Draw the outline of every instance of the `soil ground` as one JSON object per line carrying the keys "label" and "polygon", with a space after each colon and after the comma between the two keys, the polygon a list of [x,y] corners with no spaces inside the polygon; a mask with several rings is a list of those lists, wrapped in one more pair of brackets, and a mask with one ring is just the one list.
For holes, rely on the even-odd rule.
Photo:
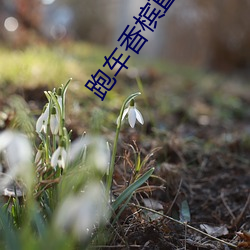
{"label": "soil ground", "polygon": [[[240,239],[235,232],[250,231],[250,85],[248,80],[237,75],[223,76],[207,72],[201,75],[172,74],[159,72],[154,68],[139,72],[143,83],[143,93],[142,98],[138,98],[137,107],[144,114],[145,126],[137,124],[135,129],[128,128],[128,124],[123,126],[120,137],[119,151],[116,164],[115,180],[113,189],[114,195],[118,195],[135,176],[135,153],[140,152],[141,161],[148,155],[148,160],[140,171],[144,172],[150,167],[155,166],[154,175],[145,186],[139,189],[123,212],[113,230],[113,238],[104,249],[188,249],[192,250],[215,249],[234,249],[225,243],[222,243],[160,215],[163,214],[181,221],[188,220],[187,224],[225,241],[237,245],[242,242],[250,247],[249,239]],[[69,89],[68,116],[67,125],[74,130],[73,137],[79,136],[83,131],[94,130],[90,121],[96,113],[102,115],[102,123],[97,126],[111,143],[114,137],[114,132],[110,132],[115,126],[114,121],[117,116],[121,101],[114,98],[102,106],[98,104],[85,108],[88,104],[94,103],[96,96],[89,100],[83,92],[78,92],[77,83],[73,83],[73,87]],[[45,103],[43,92],[48,86],[22,87],[5,86],[1,94],[1,105],[11,112],[5,97],[15,93],[23,95],[34,115]],[[121,93],[125,96],[129,88],[135,89],[135,82],[126,74],[121,74],[118,87],[113,93]],[[143,206],[158,211],[159,215],[137,206]],[[9,125],[5,122],[1,124],[2,129]],[[155,153],[149,157],[151,152]],[[111,113],[115,115],[106,115]]]}

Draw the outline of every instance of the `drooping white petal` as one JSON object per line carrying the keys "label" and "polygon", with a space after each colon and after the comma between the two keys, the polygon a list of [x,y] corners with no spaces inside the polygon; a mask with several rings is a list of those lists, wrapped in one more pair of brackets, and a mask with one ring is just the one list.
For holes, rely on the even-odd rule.
{"label": "drooping white petal", "polygon": [[65,149],[63,147],[61,153],[61,154],[63,158],[65,161],[66,163],[67,157],[67,153]]}
{"label": "drooping white petal", "polygon": [[[87,135],[86,136],[76,139],[71,145],[67,154],[67,162],[70,164],[75,161],[82,161],[86,162],[86,166],[90,166],[92,169],[92,165],[93,166],[102,172],[106,172],[110,162],[110,150],[107,146],[107,142],[101,137],[95,137]],[[88,154],[85,154],[87,150]]]}
{"label": "drooping white petal", "polygon": [[116,125],[117,124],[119,123],[119,119],[120,117],[119,115],[116,121]]}
{"label": "drooping white petal", "polygon": [[100,138],[96,137],[98,138],[93,138],[93,142],[94,146],[93,151],[93,157],[94,163],[97,169],[104,173],[106,172],[108,167],[109,167],[110,157],[110,153],[108,149],[106,141],[101,138]]}
{"label": "drooping white petal", "polygon": [[56,215],[55,225],[59,230],[68,232],[66,231],[72,230],[72,225],[74,225],[75,221],[79,211],[78,210],[78,206],[77,200],[75,196],[68,196],[63,202],[59,208]]}
{"label": "drooping white petal", "polygon": [[45,110],[40,116],[37,121],[36,126],[36,132],[39,133],[43,131],[44,131],[45,134],[47,131],[47,126],[49,115],[49,106],[48,104]]}
{"label": "drooping white petal", "polygon": [[32,156],[32,149],[29,141],[26,136],[21,134],[15,133],[15,134],[12,140],[6,149],[6,156],[8,160],[9,166],[11,168],[15,168],[19,166],[24,165],[28,162],[31,162]]}
{"label": "drooping white petal", "polygon": [[36,123],[36,132],[39,133],[42,131],[42,127],[44,122],[44,113],[42,113],[40,117],[38,119]]}
{"label": "drooping white petal", "polygon": [[58,159],[58,167],[64,169],[65,167],[65,162],[63,158],[61,157],[62,158]]}
{"label": "drooping white petal", "polygon": [[43,151],[39,149],[36,154],[35,159],[35,163],[38,164],[38,163],[41,159]]}
{"label": "drooping white petal", "polygon": [[99,182],[95,182],[88,185],[80,195],[71,195],[66,198],[61,205],[57,211],[55,217],[54,225],[59,232],[70,233],[74,235],[78,239],[85,240],[90,237],[96,225],[107,220],[108,215],[109,217],[109,212],[107,203],[104,198],[104,191]]}
{"label": "drooping white petal", "polygon": [[54,169],[58,165],[59,167],[64,169],[66,164],[67,158],[67,153],[65,149],[63,148],[65,147],[59,146],[55,151],[52,156],[51,159],[51,165]]}
{"label": "drooping white petal", "polygon": [[61,156],[60,162],[58,164],[60,168],[64,169],[66,164],[67,158],[67,153],[65,149],[63,148],[62,147],[61,153],[60,157]]}
{"label": "drooping white petal", "polygon": [[130,107],[128,114],[128,120],[131,127],[134,128],[136,120],[136,115],[135,108],[134,107]]}
{"label": "drooping white petal", "polygon": [[58,116],[56,114],[52,114],[50,120],[50,125],[51,133],[54,135],[58,134],[59,128],[59,123]]}
{"label": "drooping white petal", "polygon": [[1,133],[0,134],[0,152],[4,149],[6,148],[13,138],[14,134],[10,131],[7,130]]}
{"label": "drooping white petal", "polygon": [[50,106],[48,103],[44,112],[44,119],[48,121],[49,116],[49,112]]}
{"label": "drooping white petal", "polygon": [[57,96],[57,100],[59,104],[61,110],[62,112],[62,96]]}
{"label": "drooping white petal", "polygon": [[141,113],[140,112],[140,111],[135,108],[136,118],[141,124],[144,124],[144,120]]}
{"label": "drooping white petal", "polygon": [[[33,154],[31,145],[27,137],[23,134],[7,130],[0,134],[0,151],[4,150],[4,155],[3,155],[8,167],[5,177],[1,179],[0,188],[4,188],[11,182],[18,177],[21,177],[26,186],[29,187],[31,183],[33,178],[32,163],[32,158]],[[1,140],[4,139],[4,141]]]}
{"label": "drooping white petal", "polygon": [[54,152],[52,155],[51,160],[51,165],[54,169],[56,167],[58,163],[58,159],[61,153],[61,147],[59,146]]}
{"label": "drooping white petal", "polygon": [[122,120],[124,119],[130,108],[131,107],[129,107],[125,109],[123,113]]}
{"label": "drooping white petal", "polygon": [[[124,119],[129,110],[129,108],[126,108],[123,113],[121,121]],[[119,115],[116,121],[116,124],[118,124],[120,116]]]}
{"label": "drooping white petal", "polygon": [[82,157],[84,151],[86,151],[86,146],[89,142],[88,136],[85,136],[77,139],[72,143],[71,144],[68,153],[68,162],[71,163],[73,162],[80,157]]}
{"label": "drooping white petal", "polygon": [[41,133],[43,131],[46,135],[47,132],[47,125],[48,125],[46,121],[44,121],[41,129]]}

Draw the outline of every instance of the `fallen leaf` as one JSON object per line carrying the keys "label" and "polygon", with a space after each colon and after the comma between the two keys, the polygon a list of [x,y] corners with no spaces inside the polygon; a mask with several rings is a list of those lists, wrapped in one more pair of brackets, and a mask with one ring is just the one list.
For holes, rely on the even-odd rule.
{"label": "fallen leaf", "polygon": [[237,234],[243,241],[239,243],[238,242],[238,247],[243,248],[249,248],[250,250],[250,232],[242,231],[244,232],[237,232]]}
{"label": "fallen leaf", "polygon": [[151,209],[156,210],[163,210],[163,206],[159,201],[149,198],[144,198],[143,201],[145,206]]}
{"label": "fallen leaf", "polygon": [[187,200],[183,200],[181,203],[181,207],[179,212],[180,214],[180,221],[183,222],[190,222],[191,218],[189,206]]}
{"label": "fallen leaf", "polygon": [[[157,211],[163,214],[163,206],[159,201],[149,198],[144,198],[143,201],[145,206],[149,208]],[[146,211],[144,212],[148,219],[150,219],[152,221],[162,218],[162,216],[158,214],[148,211],[144,210]]]}
{"label": "fallen leaf", "polygon": [[202,224],[201,223],[200,228],[208,234],[212,236],[217,237],[224,235],[227,235],[228,234],[228,230],[226,226],[225,225],[219,226],[211,226],[206,224]]}
{"label": "fallen leaf", "polygon": [[184,193],[180,192],[177,197],[175,203],[175,204],[178,208],[178,219],[182,222],[190,222],[191,220],[190,210],[189,207],[188,202],[186,198]]}

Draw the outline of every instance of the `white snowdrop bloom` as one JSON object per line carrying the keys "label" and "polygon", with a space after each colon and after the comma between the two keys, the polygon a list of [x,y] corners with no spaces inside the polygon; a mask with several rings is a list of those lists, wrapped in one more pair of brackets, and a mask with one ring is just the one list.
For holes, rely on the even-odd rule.
{"label": "white snowdrop bloom", "polygon": [[8,130],[5,131],[1,133],[0,134],[0,152],[2,151],[9,145],[13,138],[13,132]]}
{"label": "white snowdrop bloom", "polygon": [[80,158],[83,159],[84,153],[85,152],[86,152],[87,145],[89,142],[85,135],[84,137],[77,138],[77,139],[72,142],[69,148],[68,153],[68,161],[70,164],[74,162],[75,161]]}
{"label": "white snowdrop bloom", "polygon": [[97,182],[93,182],[87,186],[81,194],[75,195],[71,195],[67,197],[57,211],[54,223],[56,229],[62,232],[67,233],[72,233],[76,238],[81,240],[85,240],[90,237],[95,227],[101,223],[105,223],[108,219],[108,215],[109,211],[107,202],[104,198],[105,196],[105,192],[101,184]]}
{"label": "white snowdrop bloom", "polygon": [[62,112],[62,87],[59,87],[57,90],[56,97],[61,110]]}
{"label": "white snowdrop bloom", "polygon": [[47,131],[47,127],[49,116],[49,105],[48,103],[45,109],[41,115],[38,119],[36,125],[36,131],[37,133],[41,133],[43,131],[45,134]]}
{"label": "white snowdrop bloom", "polygon": [[58,134],[59,130],[60,123],[59,118],[58,112],[57,111],[55,107],[53,107],[52,110],[50,118],[50,129],[52,134],[54,135]]}
{"label": "white snowdrop bloom", "polygon": [[61,110],[62,112],[62,96],[61,95],[57,95],[57,100],[59,104]]}
{"label": "white snowdrop bloom", "polygon": [[110,151],[105,140],[99,137],[95,137],[97,138],[93,138],[93,143],[92,152],[90,152],[90,155],[88,159],[90,162],[91,165],[91,161],[92,161],[97,169],[102,172],[105,173],[109,167],[110,161]]}
{"label": "white snowdrop bloom", "polygon": [[128,120],[131,127],[134,128],[136,121],[137,120],[142,124],[144,124],[144,120],[142,114],[140,112],[135,106],[135,105],[133,98],[130,102],[130,103],[129,107],[125,109],[123,114],[122,119],[123,120],[128,113]]}
{"label": "white snowdrop bloom", "polygon": [[[78,139],[72,143],[69,149],[68,157],[69,163],[73,162],[80,157],[81,157],[82,161],[86,160],[87,164],[87,166],[93,166],[99,170],[100,171],[104,173],[106,172],[109,166],[110,162],[110,154],[111,156],[110,150],[107,145],[107,143],[102,137],[98,137],[90,136],[87,135],[83,137]],[[88,152],[86,155],[86,151]]]}
{"label": "white snowdrop bloom", "polygon": [[0,152],[3,156],[7,165],[7,172],[5,176],[6,178],[1,181],[1,187],[8,185],[8,183],[12,181],[18,177],[21,177],[27,186],[31,184],[33,176],[32,167],[32,159],[33,155],[32,148],[30,142],[26,136],[20,133],[15,132],[7,130],[0,134]]}
{"label": "white snowdrop bloom", "polygon": [[43,148],[42,144],[40,144],[35,157],[35,164],[38,164],[38,166],[41,162],[42,157],[43,153]]}
{"label": "white snowdrop bloom", "polygon": [[58,166],[63,169],[64,169],[66,164],[67,158],[67,153],[64,147],[65,146],[60,145],[59,146],[54,152],[52,155],[51,160],[51,165],[53,168],[57,168],[55,167]]}
{"label": "white snowdrop bloom", "polygon": [[36,164],[40,164],[40,163],[42,156],[43,151],[42,150],[38,150],[35,157],[35,162]]}

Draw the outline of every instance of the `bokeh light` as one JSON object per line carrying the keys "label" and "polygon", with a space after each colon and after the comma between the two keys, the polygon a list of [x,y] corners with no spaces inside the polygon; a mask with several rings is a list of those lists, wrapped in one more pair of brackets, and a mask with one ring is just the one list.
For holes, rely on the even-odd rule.
{"label": "bokeh light", "polygon": [[67,32],[67,30],[65,26],[61,24],[55,24],[57,25],[53,25],[51,28],[50,33],[53,38],[54,39],[59,40],[64,38]]}
{"label": "bokeh light", "polygon": [[55,0],[42,0],[41,2],[43,3],[41,4],[48,5],[52,4]]}
{"label": "bokeh light", "polygon": [[18,22],[19,21],[15,18],[13,17],[9,17],[5,19],[4,24],[5,29],[10,32],[13,32],[17,30],[19,25]]}

